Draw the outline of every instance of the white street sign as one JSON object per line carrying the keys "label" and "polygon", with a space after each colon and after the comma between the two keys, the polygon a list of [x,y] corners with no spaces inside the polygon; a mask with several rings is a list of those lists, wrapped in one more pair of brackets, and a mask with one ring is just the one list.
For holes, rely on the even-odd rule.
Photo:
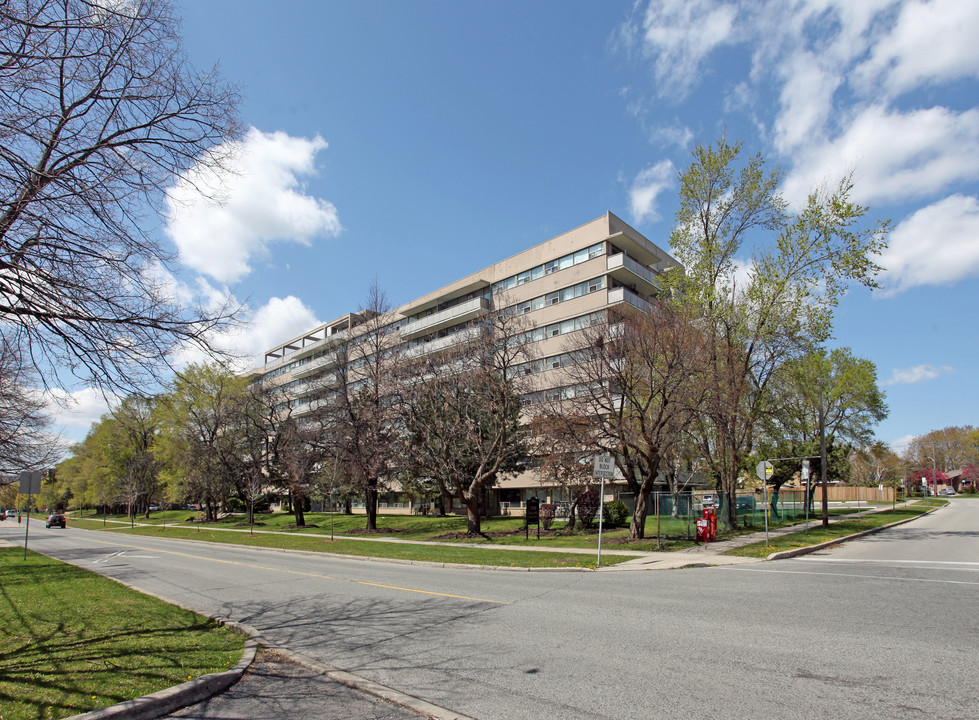
{"label": "white street sign", "polygon": [[608,454],[594,456],[594,463],[593,478],[614,479],[615,467],[613,457]]}

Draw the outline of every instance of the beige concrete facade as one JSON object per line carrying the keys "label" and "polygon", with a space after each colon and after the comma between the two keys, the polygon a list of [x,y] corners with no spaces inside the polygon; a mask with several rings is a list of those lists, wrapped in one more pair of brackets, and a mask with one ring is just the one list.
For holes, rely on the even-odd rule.
{"label": "beige concrete facade", "polygon": [[[667,253],[610,212],[601,217],[501,261],[397,308],[383,322],[405,354],[412,356],[440,350],[468,338],[476,321],[491,311],[510,307],[520,316],[533,347],[534,365],[526,370],[533,373],[538,393],[561,386],[560,357],[566,350],[571,332],[605,320],[609,312],[643,311],[660,290],[658,275],[679,264]],[[352,312],[267,351],[263,365],[248,374],[278,384],[292,383],[300,394],[302,382],[327,371],[337,358],[331,348],[356,335],[364,317]],[[502,479],[486,501],[517,513],[531,495],[559,500],[553,488],[543,488],[532,470],[515,477]],[[392,497],[381,503],[384,512],[412,511],[411,504]]]}

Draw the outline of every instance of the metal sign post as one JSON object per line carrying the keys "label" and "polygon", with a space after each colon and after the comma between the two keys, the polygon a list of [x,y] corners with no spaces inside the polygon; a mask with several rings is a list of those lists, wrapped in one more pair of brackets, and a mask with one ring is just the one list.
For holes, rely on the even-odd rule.
{"label": "metal sign post", "polygon": [[33,494],[40,494],[42,475],[38,470],[33,472],[25,471],[20,473],[20,494],[28,494],[27,517],[27,521],[25,527],[24,559],[26,562],[32,500]]}
{"label": "metal sign post", "polygon": [[614,460],[611,455],[605,454],[595,456],[593,472],[593,478],[601,478],[600,487],[599,525],[597,567],[601,567],[601,549],[603,526],[604,502],[604,489],[605,479],[613,479],[615,470]]}
{"label": "metal sign post", "polygon": [[809,459],[804,459],[802,462],[801,477],[805,482],[805,532],[808,533],[809,512],[810,494],[810,463]]}
{"label": "metal sign post", "polygon": [[763,486],[765,507],[765,511],[764,515],[765,519],[766,545],[769,546],[769,516],[770,508],[768,504],[768,493],[767,489],[768,481],[774,474],[774,469],[772,463],[766,460],[759,463],[756,467],[756,473],[758,478],[763,481]]}

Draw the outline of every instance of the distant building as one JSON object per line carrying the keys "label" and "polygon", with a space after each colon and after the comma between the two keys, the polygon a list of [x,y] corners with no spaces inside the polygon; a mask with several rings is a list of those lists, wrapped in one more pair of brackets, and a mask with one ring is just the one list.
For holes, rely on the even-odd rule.
{"label": "distant building", "polygon": [[[599,218],[544,242],[395,309],[385,321],[386,333],[397,333],[400,346],[409,357],[442,350],[471,338],[481,317],[505,304],[524,319],[535,359],[522,371],[535,375],[536,390],[523,398],[527,406],[561,391],[561,369],[569,333],[606,321],[608,313],[646,311],[660,291],[659,274],[679,264],[667,253],[610,212]],[[356,337],[364,315],[351,312],[266,351],[263,365],[249,372],[253,377],[296,389],[297,400],[301,403],[302,388],[335,366],[338,344]],[[566,500],[560,488],[544,488],[532,469],[513,477],[501,479],[486,497],[487,509],[494,515],[494,504],[519,513],[529,496],[545,497],[551,501]],[[385,512],[412,511],[411,502],[394,490],[381,496],[380,506]]]}

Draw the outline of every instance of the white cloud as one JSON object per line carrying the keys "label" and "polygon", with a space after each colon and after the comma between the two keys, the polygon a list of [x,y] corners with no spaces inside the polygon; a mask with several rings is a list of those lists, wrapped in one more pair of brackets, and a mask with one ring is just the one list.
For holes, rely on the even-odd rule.
{"label": "white cloud", "polygon": [[[178,248],[180,259],[185,265],[222,283],[235,282],[250,272],[252,259],[266,255],[270,244],[277,241],[296,242],[308,245],[317,237],[338,235],[341,229],[336,208],[329,202],[305,194],[299,178],[315,174],[315,156],[328,145],[320,136],[311,139],[292,137],[282,132],[264,133],[252,128],[241,144],[220,148],[229,170],[219,176],[196,168],[179,180],[169,192],[167,232]],[[221,203],[209,198],[215,194]]]}
{"label": "white cloud", "polygon": [[896,201],[935,193],[955,182],[979,178],[979,110],[974,109],[959,113],[937,107],[901,113],[877,104],[857,112],[840,135],[833,140],[799,149],[794,167],[783,184],[783,193],[793,206],[801,208],[814,184],[837,180],[851,170],[855,172],[856,192],[860,201]]}
{"label": "white cloud", "polygon": [[885,270],[880,280],[886,294],[894,295],[916,286],[949,284],[971,277],[979,276],[979,201],[974,197],[955,194],[919,210],[902,221],[890,235],[888,248],[878,260]]}
{"label": "white cloud", "polygon": [[[296,296],[288,296],[284,298],[273,297],[255,311],[244,308],[245,317],[239,326],[215,335],[211,339],[216,349],[231,353],[236,359],[235,364],[238,370],[245,370],[259,366],[264,362],[264,353],[271,348],[322,324],[311,310]],[[203,362],[207,359],[199,349],[191,349],[184,352],[179,361],[182,366],[194,362]]]}
{"label": "white cloud", "polygon": [[704,61],[713,49],[730,42],[737,10],[732,5],[719,5],[711,0],[658,0],[649,4],[641,21],[641,29],[629,24],[626,34],[631,37],[641,37],[643,54],[654,59],[654,70],[660,89],[660,96],[672,95],[674,99],[681,99],[696,82]]}
{"label": "white cloud", "polygon": [[879,92],[881,87],[893,95],[930,83],[979,76],[979,4],[960,0],[932,0],[928,2],[908,2],[902,7],[894,25],[875,45],[869,57],[854,70],[854,82],[865,93]]}
{"label": "white cloud", "polygon": [[646,220],[656,220],[660,219],[656,202],[660,193],[673,186],[676,173],[675,167],[670,160],[664,160],[651,167],[642,170],[635,178],[630,188],[630,208],[634,222],[640,223]]}
{"label": "white cloud", "polygon": [[882,384],[886,386],[895,385],[909,385],[933,380],[943,375],[953,374],[957,371],[953,368],[948,366],[936,367],[929,364],[923,364],[908,368],[898,369],[894,369],[890,378]]}
{"label": "white cloud", "polygon": [[60,388],[53,388],[45,393],[49,411],[52,415],[55,428],[61,430],[70,441],[81,441],[93,423],[97,422],[101,417],[115,407],[121,398],[110,393],[104,394],[98,390],[91,388],[70,392]]}
{"label": "white cloud", "polygon": [[[671,95],[680,100],[699,84],[716,84],[723,113],[746,115],[766,138],[765,126],[772,127],[772,143],[788,173],[783,190],[794,207],[801,207],[813,187],[854,171],[859,201],[897,202],[947,191],[952,184],[979,178],[979,115],[974,90],[952,94],[941,83],[979,78],[979,3],[956,0],[811,0],[747,2],[681,2],[677,0],[648,0],[621,33],[638,45],[654,71],[660,96]],[[709,68],[708,55],[723,46],[751,51],[751,73],[737,75],[737,64]],[[757,115],[769,100],[776,104],[772,122],[760,122]],[[916,90],[925,90],[898,107],[894,99]]]}
{"label": "white cloud", "polygon": [[902,456],[906,451],[914,439],[919,436],[911,434],[891,440],[887,444],[890,449],[895,453]]}

